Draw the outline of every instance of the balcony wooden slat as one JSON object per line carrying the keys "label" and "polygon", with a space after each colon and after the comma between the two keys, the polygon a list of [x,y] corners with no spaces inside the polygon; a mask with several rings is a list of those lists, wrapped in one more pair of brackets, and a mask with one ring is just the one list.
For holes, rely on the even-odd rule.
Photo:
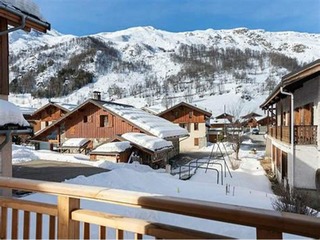
{"label": "balcony wooden slat", "polygon": [[56,220],[55,216],[50,216],[49,219],[49,239],[55,239],[56,237]]}
{"label": "balcony wooden slat", "polygon": [[42,214],[38,213],[36,215],[36,239],[42,239]]}
{"label": "balcony wooden slat", "polygon": [[99,239],[106,239],[106,227],[104,226],[99,226]]}
{"label": "balcony wooden slat", "polygon": [[138,233],[135,233],[134,238],[136,240],[142,240],[143,239],[143,235]]}
{"label": "balcony wooden slat", "polygon": [[0,235],[0,239],[7,239],[7,223],[8,209],[5,207],[1,207],[1,220]]}
{"label": "balcony wooden slat", "polygon": [[119,240],[123,240],[124,238],[124,231],[120,229],[116,229],[116,239]]}
{"label": "balcony wooden slat", "polygon": [[123,239],[123,230],[143,235],[147,235],[154,236],[158,238],[167,238],[188,239],[192,238],[203,239],[227,239],[230,237],[193,230],[164,224],[154,223],[147,221],[139,219],[130,218],[118,215],[111,214],[100,212],[80,209],[72,212],[72,219],[78,221],[84,221],[84,219],[92,224],[114,228],[116,229],[117,235],[117,239]]}
{"label": "balcony wooden slat", "polygon": [[90,239],[90,224],[86,222],[84,222],[83,225],[83,239],[88,240],[86,239]]}
{"label": "balcony wooden slat", "polygon": [[24,211],[23,216],[23,239],[29,239],[30,237],[30,212],[26,211]]}
{"label": "balcony wooden slat", "polygon": [[53,216],[57,216],[57,208],[55,205],[51,204],[36,202],[34,202],[26,200],[17,199],[2,197],[0,197],[0,206],[1,206],[14,209],[19,209],[19,210],[32,212],[49,215]]}
{"label": "balcony wooden slat", "polygon": [[12,217],[11,234],[11,239],[18,239],[18,223],[19,215],[18,217],[19,210],[15,209],[12,209]]}

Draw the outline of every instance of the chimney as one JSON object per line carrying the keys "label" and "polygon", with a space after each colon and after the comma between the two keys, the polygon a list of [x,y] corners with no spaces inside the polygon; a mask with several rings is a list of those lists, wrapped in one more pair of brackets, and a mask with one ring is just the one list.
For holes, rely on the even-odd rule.
{"label": "chimney", "polygon": [[101,92],[99,91],[95,91],[93,92],[94,96],[93,98],[96,100],[99,100],[100,102],[101,98]]}

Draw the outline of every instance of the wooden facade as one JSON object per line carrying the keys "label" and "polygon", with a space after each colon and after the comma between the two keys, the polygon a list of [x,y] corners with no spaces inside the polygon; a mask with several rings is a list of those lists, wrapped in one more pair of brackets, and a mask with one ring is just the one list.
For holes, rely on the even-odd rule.
{"label": "wooden facade", "polygon": [[118,116],[107,111],[102,105],[105,102],[91,99],[83,104],[54,123],[39,133],[35,135],[34,140],[46,141],[50,139],[49,136],[55,136],[58,144],[60,145],[64,139],[75,138],[86,138],[98,141],[98,143],[104,142],[113,139],[116,135],[120,135],[127,132],[141,132],[142,130]]}
{"label": "wooden facade", "polygon": [[[127,132],[133,132],[144,133],[148,135],[152,135],[151,133],[134,124],[128,120],[117,114],[108,110],[108,109],[102,106],[106,103],[111,104],[122,105],[93,99],[90,99],[78,107],[36,134],[32,139],[38,145],[42,142],[49,142],[58,146],[61,146],[65,139],[76,138],[87,138],[93,142],[92,149],[104,142],[109,142]],[[179,152],[179,139],[175,137],[168,140],[173,143],[174,148],[165,159],[176,156]],[[145,159],[154,159],[155,153],[147,153],[148,157]]]}
{"label": "wooden facade", "polygon": [[25,116],[26,120],[30,123],[31,127],[32,125],[35,133],[43,129],[59,119],[69,112],[69,110],[58,105],[58,104],[53,103],[49,103],[44,106],[30,115]]}
{"label": "wooden facade", "polygon": [[260,107],[268,112],[268,117],[273,118],[269,121],[268,130],[267,145],[272,150],[269,151],[274,162],[274,170],[279,182],[283,182],[292,187],[308,192],[312,198],[317,203],[316,207],[319,207],[320,197],[316,191],[315,178],[320,165],[319,158],[320,117],[320,59],[309,64],[297,71],[289,74],[283,77],[280,83],[273,92]]}
{"label": "wooden facade", "polygon": [[201,148],[207,146],[207,120],[211,117],[211,113],[197,107],[184,102],[182,102],[158,114],[161,117],[173,123],[177,124],[181,127],[187,129],[188,133],[189,133],[190,137],[181,141],[180,142],[180,149],[183,151],[187,151]]}

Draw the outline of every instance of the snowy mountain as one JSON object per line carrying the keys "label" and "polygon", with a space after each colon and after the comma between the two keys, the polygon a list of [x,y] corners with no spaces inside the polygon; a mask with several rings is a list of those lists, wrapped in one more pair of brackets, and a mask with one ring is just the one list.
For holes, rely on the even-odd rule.
{"label": "snowy mountain", "polygon": [[320,57],[320,34],[314,34],[291,32],[267,32],[263,30],[251,30],[244,28],[225,30],[211,30],[175,33],[158,30],[151,27],[138,27],[116,32],[104,33],[82,37],[61,34],[53,30],[47,34],[15,32],[10,34],[10,100],[19,105],[25,105],[37,107],[44,104],[50,98],[56,101],[71,103],[79,103],[92,96],[94,90],[101,91],[103,99],[114,99],[120,102],[132,104],[138,107],[158,105],[164,108],[181,101],[191,102],[206,108],[216,114],[221,113],[225,105],[230,108],[236,104],[245,106],[245,111],[257,111],[259,105],[280,80],[282,76]]}

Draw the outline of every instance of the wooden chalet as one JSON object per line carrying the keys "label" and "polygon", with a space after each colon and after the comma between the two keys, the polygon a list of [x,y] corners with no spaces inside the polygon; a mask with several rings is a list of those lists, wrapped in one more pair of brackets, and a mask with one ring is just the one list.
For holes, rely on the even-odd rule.
{"label": "wooden chalet", "polygon": [[39,146],[41,142],[49,142],[58,146],[61,146],[64,141],[71,138],[86,138],[91,140],[93,144],[93,148],[105,142],[109,142],[118,135],[121,135],[128,132],[138,132],[166,139],[172,141],[175,147],[175,150],[171,152],[172,156],[179,154],[179,138],[188,135],[187,131],[159,117],[150,114],[129,105],[119,104],[112,102],[103,101],[99,98],[88,100],[70,112],[66,114],[61,118],[44,129],[35,134],[35,136],[31,139]]}
{"label": "wooden chalet", "polygon": [[[9,89],[9,39],[8,35],[9,33],[20,29],[28,32],[32,29],[45,33],[50,28],[50,24],[43,20],[38,12],[30,12],[28,9],[24,8],[22,1],[18,5],[18,1],[14,2],[0,0],[0,99],[8,101]],[[2,146],[0,150],[0,176],[12,176],[12,143],[9,139],[10,132],[0,134],[0,142]],[[10,194],[9,192],[4,194]]]}
{"label": "wooden chalet", "polygon": [[26,120],[28,121],[33,128],[35,133],[45,128],[62,117],[76,107],[76,105],[68,104],[62,104],[51,102],[47,103],[47,104],[35,111],[31,114],[25,115]]}
{"label": "wooden chalet", "polygon": [[212,114],[211,113],[196,106],[183,102],[182,102],[158,114],[159,116],[172,122],[187,130],[190,136],[187,138],[180,140],[180,147],[181,151],[186,151],[198,149],[207,146],[207,136],[208,128],[207,123]]}
{"label": "wooden chalet", "polygon": [[210,119],[210,127],[208,133],[208,138],[209,142],[215,143],[221,140],[227,135],[228,129],[229,128],[233,126],[232,121],[233,123],[234,116],[231,115],[227,113],[224,113]]}
{"label": "wooden chalet", "polygon": [[261,115],[254,112],[252,112],[248,114],[240,117],[242,118],[240,119],[243,119],[242,124],[245,127],[247,127],[251,129],[251,128],[255,128],[259,126],[258,121],[257,117],[258,118],[262,116]]}
{"label": "wooden chalet", "polygon": [[320,122],[320,59],[309,64],[297,71],[289,74],[283,77],[280,83],[260,107],[266,111],[273,120],[268,123],[267,153],[273,159],[274,170],[279,181],[289,185],[290,187],[306,191],[313,195],[318,203],[320,202],[319,190],[320,182],[320,146],[319,144],[320,130],[319,126]]}

